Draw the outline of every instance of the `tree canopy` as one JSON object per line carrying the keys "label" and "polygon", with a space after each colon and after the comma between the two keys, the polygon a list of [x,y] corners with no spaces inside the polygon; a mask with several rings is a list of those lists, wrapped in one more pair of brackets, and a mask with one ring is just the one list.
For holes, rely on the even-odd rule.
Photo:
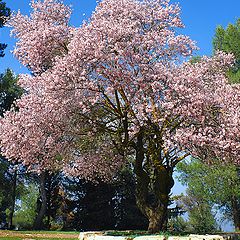
{"label": "tree canopy", "polygon": [[99,178],[104,181],[111,181],[118,170],[131,158],[136,176],[136,196],[139,209],[150,219],[149,230],[154,232],[164,228],[166,224],[167,207],[169,200],[169,194],[174,183],[172,176],[173,170],[177,163],[189,155],[197,156],[209,163],[214,158],[220,161],[239,163],[239,140],[240,122],[239,85],[230,85],[224,73],[233,63],[233,55],[217,51],[215,56],[202,58],[200,62],[192,63],[186,61],[196,48],[195,43],[187,36],[177,34],[176,29],[183,27],[180,17],[180,7],[165,0],[140,1],[134,0],[104,0],[99,3],[90,19],[77,29],[68,25],[71,11],[67,6],[54,0],[32,2],[33,13],[29,16],[23,16],[20,12],[13,16],[9,23],[13,28],[12,32],[18,40],[14,53],[21,63],[29,68],[33,75],[21,75],[18,82],[26,90],[26,94],[16,102],[19,112],[9,111],[1,121],[1,141],[3,153],[10,159],[21,162],[34,171],[61,169],[67,174],[74,175],[93,181]]}
{"label": "tree canopy", "polygon": [[231,164],[220,165],[216,163],[212,164],[211,166],[207,165],[196,159],[194,159],[190,162],[183,162],[178,165],[177,169],[180,174],[179,178],[180,182],[188,186],[188,190],[192,196],[200,196],[211,207],[216,206],[214,207],[220,209],[223,214],[224,219],[228,219],[233,221],[236,230],[238,230],[240,226],[240,216],[239,207],[240,191],[239,186],[240,182],[239,173],[239,169],[235,166]]}
{"label": "tree canopy", "polygon": [[225,30],[221,25],[216,28],[215,35],[213,39],[213,45],[214,51],[221,50],[225,52],[234,54],[236,61],[234,66],[228,73],[228,75],[232,83],[239,83],[240,81],[240,19],[237,19],[236,23],[234,24],[229,24]]}

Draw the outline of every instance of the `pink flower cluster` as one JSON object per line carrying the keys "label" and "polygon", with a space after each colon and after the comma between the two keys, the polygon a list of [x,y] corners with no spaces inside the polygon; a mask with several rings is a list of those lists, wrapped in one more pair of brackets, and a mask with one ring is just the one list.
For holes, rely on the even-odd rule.
{"label": "pink flower cluster", "polygon": [[45,0],[44,2],[32,0],[31,5],[33,11],[29,17],[23,15],[19,12],[13,16],[7,24],[13,27],[11,34],[16,36],[18,39],[14,53],[17,58],[23,65],[28,67],[33,73],[41,73],[53,65],[55,57],[66,53],[67,48],[66,47],[69,41],[71,33],[71,29],[68,24],[71,13],[71,9],[54,0]]}

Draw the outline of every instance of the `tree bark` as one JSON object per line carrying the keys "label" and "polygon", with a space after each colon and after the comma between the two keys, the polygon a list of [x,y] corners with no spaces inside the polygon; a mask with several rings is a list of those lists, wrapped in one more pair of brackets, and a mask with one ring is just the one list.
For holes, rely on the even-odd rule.
{"label": "tree bark", "polygon": [[168,211],[169,197],[170,191],[174,184],[172,173],[172,168],[169,167],[163,164],[156,166],[154,164],[150,164],[151,168],[150,170],[144,168],[144,161],[146,161],[144,151],[143,135],[139,134],[137,141],[136,148],[135,171],[137,181],[136,182],[136,199],[137,205],[142,213],[148,218],[149,222],[148,230],[150,233],[154,233],[167,230]]}
{"label": "tree bark", "polygon": [[34,229],[39,230],[40,230],[44,229],[44,225],[43,220],[45,216],[47,209],[47,194],[45,186],[46,182],[47,174],[46,170],[45,172],[41,173],[40,178],[40,190],[41,204],[40,209],[34,223]]}
{"label": "tree bark", "polygon": [[[142,212],[148,218],[149,222],[148,231],[151,233],[155,233],[161,231],[167,231],[168,214],[169,194],[171,189],[173,185],[170,180],[169,182],[168,179],[169,178],[165,178],[164,181],[159,181],[159,179],[155,179],[154,182],[155,186],[159,192],[153,191],[149,191],[149,187],[148,189],[147,198],[146,200],[140,200],[141,195],[137,193],[136,199],[137,197],[137,204]],[[162,178],[167,177],[161,172]],[[161,188],[161,186],[165,186],[164,192]],[[149,185],[153,184],[150,180]]]}
{"label": "tree bark", "polygon": [[148,214],[149,223],[148,230],[149,233],[155,233],[161,231],[166,231],[167,229],[167,224],[166,226],[167,218],[167,205],[160,208],[158,208],[152,209]]}
{"label": "tree bark", "polygon": [[15,170],[13,176],[13,182],[12,197],[12,202],[11,204],[9,216],[8,229],[11,229],[9,230],[13,229],[13,217],[15,208],[16,194],[17,177],[17,170]]}

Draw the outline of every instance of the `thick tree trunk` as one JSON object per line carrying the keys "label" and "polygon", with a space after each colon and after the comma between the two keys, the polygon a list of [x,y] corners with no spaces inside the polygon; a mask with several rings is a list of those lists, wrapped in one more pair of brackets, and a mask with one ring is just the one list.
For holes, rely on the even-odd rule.
{"label": "thick tree trunk", "polygon": [[12,197],[12,202],[11,204],[9,216],[8,229],[13,229],[13,218],[15,206],[16,197],[16,193],[17,177],[17,170],[15,170],[13,176],[13,182]]}
{"label": "thick tree trunk", "polygon": [[166,231],[167,229],[167,205],[160,208],[156,208],[149,212],[148,215],[149,222],[148,231],[150,233],[155,233],[161,231]]}
{"label": "thick tree trunk", "polygon": [[233,219],[235,230],[238,231],[240,230],[240,204],[238,198],[235,196],[233,196],[231,201],[233,214]]}
{"label": "thick tree trunk", "polygon": [[41,204],[40,209],[34,223],[34,229],[39,230],[43,229],[44,227],[43,219],[44,219],[47,209],[47,195],[45,186],[46,182],[47,172],[42,172],[40,176],[40,188]]}
{"label": "thick tree trunk", "polygon": [[[148,231],[151,233],[155,233],[161,231],[167,231],[168,213],[169,193],[167,193],[162,196],[164,198],[162,198],[158,196],[153,196],[155,199],[153,202],[147,198],[146,200],[142,199],[140,194],[136,194],[137,204],[142,213],[148,218],[149,222]],[[148,192],[148,196],[149,194],[152,198],[152,193]]]}
{"label": "thick tree trunk", "polygon": [[46,195],[47,201],[46,199],[47,203],[46,216],[47,217],[46,224],[46,229],[49,230],[50,230],[51,226],[51,207],[52,191],[52,181],[53,181],[52,177],[48,174],[47,179],[44,181],[47,183],[47,187],[45,186]]}
{"label": "thick tree trunk", "polygon": [[151,168],[152,169],[144,168],[144,162],[149,161],[145,159],[144,150],[143,136],[139,135],[137,140],[135,166],[135,172],[137,181],[136,184],[136,198],[137,204],[141,212],[148,218],[149,222],[148,230],[150,233],[154,233],[167,230],[168,210],[167,208],[169,203],[169,195],[174,183],[172,175],[172,168],[169,167],[163,164],[158,165],[150,164]]}

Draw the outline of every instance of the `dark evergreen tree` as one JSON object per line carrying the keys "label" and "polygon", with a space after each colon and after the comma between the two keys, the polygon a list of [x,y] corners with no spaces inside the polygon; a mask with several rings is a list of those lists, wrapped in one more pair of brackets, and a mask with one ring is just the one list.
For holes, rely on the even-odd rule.
{"label": "dark evergreen tree", "polygon": [[[1,1],[3,0],[0,0],[0,28],[2,28],[6,20],[10,15],[10,10],[7,6],[6,8],[6,3],[4,2]],[[4,43],[0,43],[0,57],[3,57],[4,55],[4,50],[7,46],[8,45]]]}
{"label": "dark evergreen tree", "polygon": [[110,183],[99,182],[98,184],[88,182],[75,178],[65,178],[63,182],[65,194],[63,202],[65,207],[62,213],[65,217],[66,222],[64,223],[65,229],[92,230],[106,230],[113,229],[120,230],[127,229],[131,230],[138,229],[146,229],[148,222],[146,217],[142,215],[136,204],[135,193],[135,183],[134,174],[129,169],[125,169],[123,172],[119,173],[114,182]]}
{"label": "dark evergreen tree", "polygon": [[7,214],[6,210],[10,207],[11,199],[11,194],[9,193],[9,189],[11,189],[11,178],[10,180],[8,174],[9,165],[8,161],[2,157],[1,156],[0,163],[0,227],[3,228],[7,228]]}
{"label": "dark evergreen tree", "polygon": [[22,94],[23,93],[23,89],[18,86],[17,83],[17,76],[15,76],[13,72],[9,69],[7,69],[4,74],[0,74],[0,116],[4,117],[3,116],[5,111],[11,110],[10,109],[12,105],[13,105],[15,100],[19,98]]}
{"label": "dark evergreen tree", "polygon": [[130,167],[125,169],[117,175],[117,179],[115,191],[115,198],[114,196],[115,203],[116,229],[121,230],[130,229],[128,230],[133,230],[146,229],[148,225],[148,220],[141,212],[138,208],[136,204],[135,192],[136,190],[136,184],[135,177]]}
{"label": "dark evergreen tree", "polygon": [[[1,168],[0,175],[0,199],[1,197],[0,204],[0,225],[6,225],[6,222],[8,222],[8,228],[13,228],[13,218],[15,203],[16,198],[19,194],[18,188],[22,186],[17,187],[17,183],[19,182],[17,178],[18,173],[14,166],[7,161],[4,157],[0,156],[0,170]],[[15,100],[20,97],[22,93],[22,89],[17,85],[17,78],[10,69],[7,69],[5,73],[0,74],[0,116],[3,117],[5,111],[9,110],[14,103]],[[0,9],[4,9],[5,4],[0,2]],[[3,23],[0,18],[0,27]],[[5,214],[7,210],[10,214]],[[1,14],[3,14],[3,10],[1,10]]]}
{"label": "dark evergreen tree", "polygon": [[[66,194],[65,199],[65,203],[68,198],[68,205],[64,205],[63,212],[64,220],[71,220],[64,223],[65,228],[69,229],[88,230],[99,230],[114,229],[116,221],[114,211],[114,206],[115,202],[114,200],[115,188],[110,184],[100,182],[96,184],[78,179],[74,178],[65,178],[64,182]],[[69,216],[72,214],[74,216],[70,219]]]}

